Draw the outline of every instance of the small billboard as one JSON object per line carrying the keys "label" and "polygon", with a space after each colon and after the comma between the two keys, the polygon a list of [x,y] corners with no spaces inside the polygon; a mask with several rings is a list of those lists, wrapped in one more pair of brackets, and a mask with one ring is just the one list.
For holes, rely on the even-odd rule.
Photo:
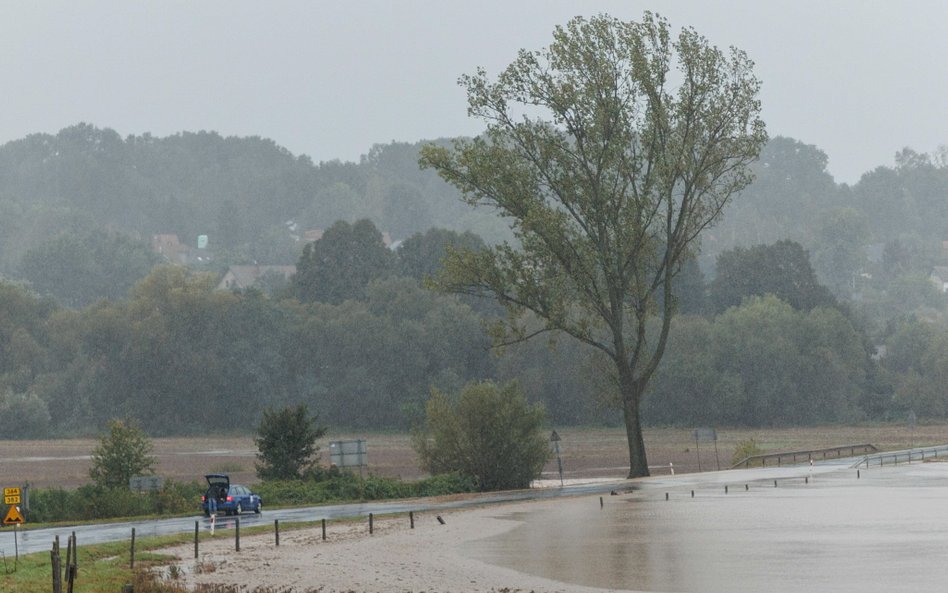
{"label": "small billboard", "polygon": [[332,465],[339,467],[356,467],[367,466],[367,457],[366,442],[363,438],[356,440],[336,441],[330,442],[330,461]]}

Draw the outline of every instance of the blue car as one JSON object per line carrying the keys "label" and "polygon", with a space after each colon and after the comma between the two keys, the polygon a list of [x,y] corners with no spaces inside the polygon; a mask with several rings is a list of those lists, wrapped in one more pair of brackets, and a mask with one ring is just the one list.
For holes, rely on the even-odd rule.
{"label": "blue car", "polygon": [[209,485],[208,489],[201,498],[201,505],[205,516],[209,516],[208,501],[212,496],[217,502],[217,512],[229,515],[239,515],[246,511],[252,511],[259,514],[262,509],[262,499],[245,486],[231,483],[228,474],[210,474],[205,476]]}

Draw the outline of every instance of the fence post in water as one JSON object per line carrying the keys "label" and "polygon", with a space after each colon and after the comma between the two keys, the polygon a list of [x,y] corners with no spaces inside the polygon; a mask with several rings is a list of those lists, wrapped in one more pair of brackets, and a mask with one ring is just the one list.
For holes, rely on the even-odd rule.
{"label": "fence post in water", "polygon": [[725,485],[725,494],[728,494],[728,487],[729,486]]}
{"label": "fence post in water", "polygon": [[414,529],[414,520],[413,511],[410,511],[409,514],[410,524],[410,528],[413,529]]}
{"label": "fence post in water", "polygon": [[279,538],[279,519],[275,519],[274,521],[275,535],[275,546],[279,546],[280,545]]}
{"label": "fence post in water", "polygon": [[134,526],[131,530],[130,556],[130,569],[134,569],[135,551],[136,528],[135,530]]}
{"label": "fence post in water", "polygon": [[749,491],[749,485],[747,484],[745,484],[745,491]]}
{"label": "fence post in water", "polygon": [[695,494],[694,490],[691,490],[691,497],[694,498]]}
{"label": "fence post in water", "polygon": [[669,499],[669,494],[667,491],[665,494],[665,500],[668,501]]}
{"label": "fence post in water", "polygon": [[327,539],[326,530],[326,520],[325,518],[321,520],[322,538],[323,542]]}
{"label": "fence post in water", "polygon": [[199,521],[195,521],[194,538],[194,558],[198,560],[199,554]]}
{"label": "fence post in water", "polygon": [[601,496],[599,497],[600,507],[603,508],[604,506],[603,497]]}
{"label": "fence post in water", "polygon": [[240,552],[240,522],[239,518],[235,518],[235,551]]}
{"label": "fence post in water", "polygon": [[860,471],[861,470],[857,469],[857,479],[861,478],[860,477]]}

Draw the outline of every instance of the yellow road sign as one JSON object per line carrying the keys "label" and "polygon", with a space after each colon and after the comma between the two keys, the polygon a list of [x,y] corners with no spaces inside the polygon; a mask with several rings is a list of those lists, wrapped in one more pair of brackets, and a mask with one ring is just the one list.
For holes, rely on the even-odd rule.
{"label": "yellow road sign", "polygon": [[21,497],[18,495],[14,496],[4,496],[4,504],[9,505],[16,505],[21,503]]}
{"label": "yellow road sign", "polygon": [[3,496],[21,496],[21,488],[17,487],[11,487],[9,488],[3,488]]}
{"label": "yellow road sign", "polygon": [[22,524],[26,521],[17,506],[10,506],[5,516],[2,521],[4,525],[17,524]]}

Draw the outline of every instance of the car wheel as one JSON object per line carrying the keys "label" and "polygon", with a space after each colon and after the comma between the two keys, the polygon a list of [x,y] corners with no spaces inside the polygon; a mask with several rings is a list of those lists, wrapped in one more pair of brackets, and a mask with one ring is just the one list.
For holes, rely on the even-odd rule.
{"label": "car wheel", "polygon": [[240,515],[242,512],[242,507],[240,503],[237,503],[234,512],[235,515]]}

